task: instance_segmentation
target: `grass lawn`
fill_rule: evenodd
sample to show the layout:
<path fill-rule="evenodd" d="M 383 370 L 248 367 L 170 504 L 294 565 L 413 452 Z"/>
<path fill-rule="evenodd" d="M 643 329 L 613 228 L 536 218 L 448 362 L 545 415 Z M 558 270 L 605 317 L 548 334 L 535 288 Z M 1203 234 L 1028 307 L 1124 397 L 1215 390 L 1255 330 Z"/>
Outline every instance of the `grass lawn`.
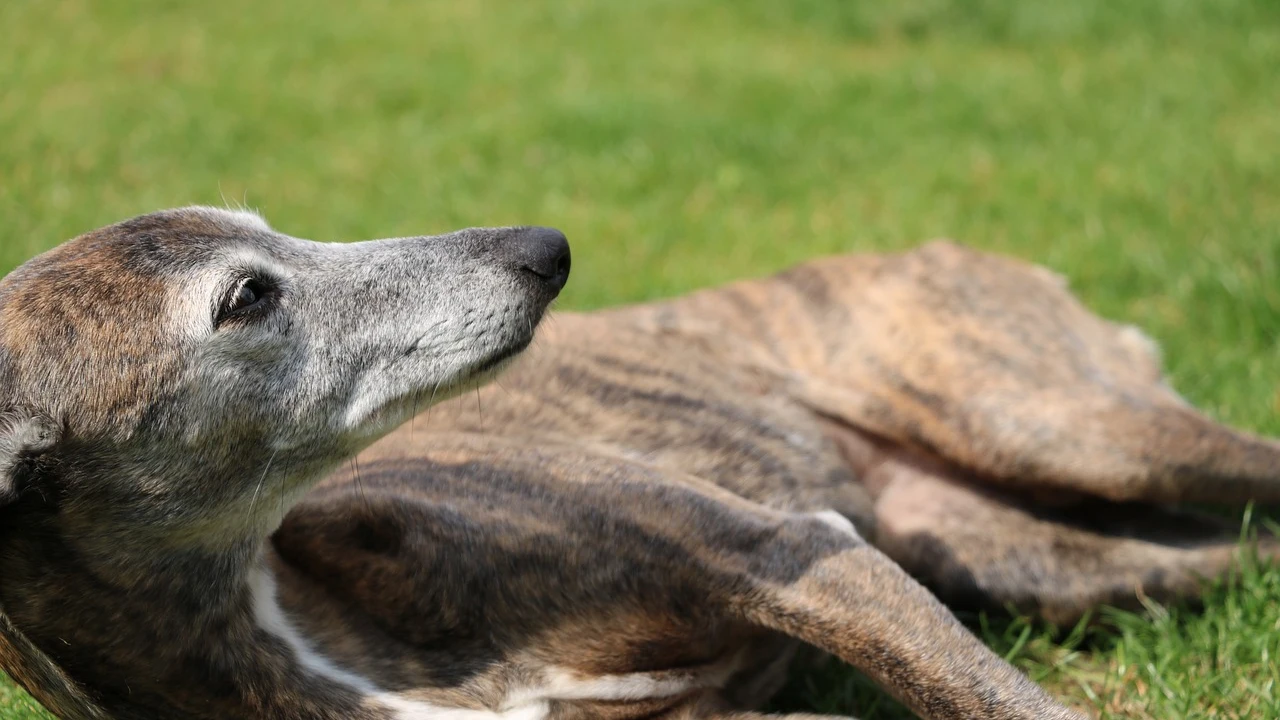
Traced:
<path fill-rule="evenodd" d="M 0 271 L 74 234 L 144 211 L 193 202 L 257 207 L 281 231 L 318 240 L 424 233 L 480 224 L 536 223 L 560 226 L 574 242 L 575 273 L 562 305 L 580 308 L 651 298 L 777 268 L 821 253 L 903 247 L 940 234 L 1051 265 L 1101 314 L 1140 324 L 1163 343 L 1174 382 L 1193 401 L 1233 424 L 1280 435 L 1280 2 L 1273 0 L 910 0 L 894 3 L 847 0 L 636 0 L 630 2 L 445 0 L 318 3 L 313 0 L 230 0 L 201 4 L 164 0 L 5 0 L 0 6 Z M 1237 584 L 1213 589 L 1203 610 L 1159 609 L 1142 616 L 1107 614 L 1099 629 L 1058 631 L 1010 618 L 970 618 L 991 643 L 1061 696 L 1113 718 L 1280 718 L 1280 572 L 1247 567 Z M 797 677 L 781 702 L 884 719 L 908 716 L 846 668 L 830 667 Z M 0 718 L 43 718 L 22 694 L 0 682 Z"/>

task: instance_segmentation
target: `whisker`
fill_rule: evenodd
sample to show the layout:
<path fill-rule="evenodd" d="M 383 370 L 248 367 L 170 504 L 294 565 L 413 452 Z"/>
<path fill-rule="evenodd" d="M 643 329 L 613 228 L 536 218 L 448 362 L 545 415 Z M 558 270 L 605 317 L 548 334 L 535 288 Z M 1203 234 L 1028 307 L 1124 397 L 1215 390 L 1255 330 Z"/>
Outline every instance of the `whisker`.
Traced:
<path fill-rule="evenodd" d="M 285 490 L 286 479 L 282 477 L 279 483 L 279 524 L 283 524 L 286 515 Z"/>
<path fill-rule="evenodd" d="M 251 504 L 248 513 L 250 520 L 252 520 L 257 498 L 277 454 L 279 450 L 278 448 L 273 451 L 255 488 L 254 494 L 251 499 Z"/>
<path fill-rule="evenodd" d="M 415 391 L 413 395 L 413 411 L 411 416 L 410 429 L 411 438 L 416 432 L 416 420 L 419 410 L 419 405 L 421 397 L 421 391 Z"/>
<path fill-rule="evenodd" d="M 433 387 L 428 403 L 428 407 L 425 424 L 429 426 L 431 417 L 435 407 L 435 399 L 442 382 L 437 382 Z"/>
<path fill-rule="evenodd" d="M 367 511 L 372 515 L 372 507 L 369 502 L 363 486 L 362 478 L 359 469 L 358 456 L 351 459 L 352 468 L 358 493 L 359 493 Z"/>

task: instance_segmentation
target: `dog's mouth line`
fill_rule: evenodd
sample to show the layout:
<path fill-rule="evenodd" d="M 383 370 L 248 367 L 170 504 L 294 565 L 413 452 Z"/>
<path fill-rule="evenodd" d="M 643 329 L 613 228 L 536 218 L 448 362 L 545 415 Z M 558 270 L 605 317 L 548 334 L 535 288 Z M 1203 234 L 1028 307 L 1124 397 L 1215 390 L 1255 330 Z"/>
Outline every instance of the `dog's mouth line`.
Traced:
<path fill-rule="evenodd" d="M 469 368 L 465 375 L 468 380 L 484 375 L 498 368 L 524 351 L 532 344 L 534 334 L 530 334 Z"/>
<path fill-rule="evenodd" d="M 478 388 L 495 379 L 508 364 L 532 345 L 536 334 L 530 333 L 518 338 L 479 360 L 459 370 L 451 380 L 439 383 L 428 388 L 421 388 L 388 404 L 387 408 L 393 407 L 412 407 L 415 415 L 420 412 L 459 393 Z"/>

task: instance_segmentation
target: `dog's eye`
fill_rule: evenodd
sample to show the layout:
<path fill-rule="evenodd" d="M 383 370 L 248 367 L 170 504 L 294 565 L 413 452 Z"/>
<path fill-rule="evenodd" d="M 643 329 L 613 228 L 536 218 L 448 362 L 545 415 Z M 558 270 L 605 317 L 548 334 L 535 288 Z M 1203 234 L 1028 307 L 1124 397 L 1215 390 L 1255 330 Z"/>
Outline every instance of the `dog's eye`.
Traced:
<path fill-rule="evenodd" d="M 222 304 L 215 319 L 215 325 L 219 326 L 228 320 L 251 313 L 263 305 L 271 291 L 271 287 L 260 279 L 248 278 L 241 281 L 233 287 Z"/>
<path fill-rule="evenodd" d="M 254 280 L 246 280 L 240 284 L 233 294 L 228 304 L 227 312 L 235 312 L 246 308 L 258 303 L 262 296 L 262 289 L 259 283 Z"/>

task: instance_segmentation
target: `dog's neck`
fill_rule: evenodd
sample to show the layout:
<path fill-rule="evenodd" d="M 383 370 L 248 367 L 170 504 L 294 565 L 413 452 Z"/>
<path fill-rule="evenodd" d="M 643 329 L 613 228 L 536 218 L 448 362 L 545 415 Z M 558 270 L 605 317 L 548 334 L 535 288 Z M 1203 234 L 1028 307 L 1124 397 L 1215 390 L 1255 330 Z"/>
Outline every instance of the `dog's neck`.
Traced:
<path fill-rule="evenodd" d="M 92 508 L 62 508 L 36 493 L 0 512 L 0 539 L 12 548 L 0 557 L 5 586 L 25 589 L 9 597 L 0 586 L 0 603 L 18 627 L 74 679 L 96 694 L 108 711 L 119 700 L 114 694 L 127 688 L 133 702 L 152 693 L 155 697 L 148 704 L 180 714 L 192 712 L 191 707 L 207 707 L 212 716 L 287 714 L 304 718 L 381 717 L 376 711 L 362 708 L 359 696 L 348 688 L 334 687 L 302 666 L 295 649 L 263 624 L 264 611 L 282 613 L 275 601 L 269 535 L 288 508 L 283 501 L 270 507 L 276 521 L 244 524 L 259 530 L 224 536 L 216 543 L 192 544 L 146 527 L 129 526 L 103 512 L 92 525 L 87 519 Z M 270 698 L 240 698 L 247 677 L 269 689 Z M 211 699 L 196 678 L 229 691 Z M 138 687 L 139 678 L 154 678 L 154 688 Z"/>
<path fill-rule="evenodd" d="M 172 621 L 186 630 L 173 641 L 202 634 L 209 626 L 223 624 L 245 610 L 251 572 L 261 565 L 269 532 L 229 534 L 215 543 L 198 543 L 174 536 L 171 530 L 130 522 L 129 516 L 108 506 L 99 509 L 87 504 L 70 508 L 33 493 L 4 511 L 12 542 L 22 544 L 22 552 L 9 552 L 4 557 L 14 574 L 28 571 L 45 579 L 39 586 L 77 588 L 76 596 L 66 598 L 78 604 L 92 604 L 94 595 L 102 607 L 143 603 L 165 608 L 164 622 Z M 116 624 L 100 628 L 105 632 L 128 631 Z M 20 607 L 11 602 L 7 604 L 20 617 Z"/>
<path fill-rule="evenodd" d="M 55 525 L 47 530 L 61 546 L 57 554 L 65 553 L 77 567 L 125 598 L 135 597 L 158 601 L 167 597 L 175 611 L 182 613 L 194 632 L 212 623 L 225 622 L 229 616 L 241 611 L 240 602 L 253 570 L 260 565 L 271 534 L 288 508 L 282 503 L 271 508 L 272 518 L 246 518 L 221 531 L 215 539 L 188 535 L 175 528 L 132 524 L 127 514 L 106 509 L 97 512 L 91 507 L 64 508 L 46 523 Z"/>

